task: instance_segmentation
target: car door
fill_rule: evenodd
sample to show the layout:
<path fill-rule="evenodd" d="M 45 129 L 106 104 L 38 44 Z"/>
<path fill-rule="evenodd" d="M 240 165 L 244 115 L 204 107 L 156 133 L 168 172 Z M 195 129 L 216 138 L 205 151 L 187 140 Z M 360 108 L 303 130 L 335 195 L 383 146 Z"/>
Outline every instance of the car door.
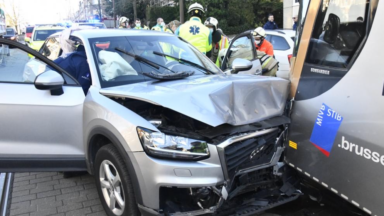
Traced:
<path fill-rule="evenodd" d="M 0 53 L 0 166 L 0 172 L 7 171 L 47 171 L 86 170 L 82 130 L 83 106 L 85 96 L 81 87 L 76 80 L 51 61 L 39 53 L 19 43 L 0 39 L 2 46 Z M 15 48 L 9 50 L 9 57 L 6 52 L 5 46 L 11 46 Z M 29 59 L 28 54 L 35 56 L 35 58 Z M 52 86 L 56 89 L 49 90 Z"/>
<path fill-rule="evenodd" d="M 260 60 L 257 58 L 255 45 L 254 40 L 250 31 L 248 31 L 241 34 L 240 34 L 233 39 L 224 57 L 221 69 L 224 71 L 232 68 L 232 62 L 237 58 L 245 59 L 249 60 L 253 63 L 253 67 L 249 70 L 240 72 L 240 73 L 249 74 L 261 75 L 262 71 Z"/>

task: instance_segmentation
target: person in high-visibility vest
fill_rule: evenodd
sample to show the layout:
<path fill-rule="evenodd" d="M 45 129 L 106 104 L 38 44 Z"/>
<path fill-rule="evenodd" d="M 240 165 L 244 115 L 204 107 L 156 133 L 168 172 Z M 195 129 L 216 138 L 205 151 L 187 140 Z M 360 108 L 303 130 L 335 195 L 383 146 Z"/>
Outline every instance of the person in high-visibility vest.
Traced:
<path fill-rule="evenodd" d="M 209 17 L 204 23 L 205 26 L 207 26 L 212 34 L 212 46 L 211 55 L 210 59 L 220 68 L 221 64 L 218 58 L 219 51 L 225 49 L 229 47 L 229 41 L 227 37 L 220 31 L 218 29 L 218 20 L 213 17 Z"/>
<path fill-rule="evenodd" d="M 191 16 L 190 20 L 182 25 L 177 29 L 175 34 L 178 35 L 190 43 L 194 46 L 200 51 L 205 54 L 209 57 L 211 56 L 212 44 L 212 35 L 208 28 L 202 24 L 201 19 L 204 13 L 204 9 L 202 5 L 198 3 L 194 3 L 189 7 L 188 12 Z"/>
<path fill-rule="evenodd" d="M 145 26 L 142 26 L 141 21 L 138 17 L 135 21 L 135 25 L 134 29 L 145 30 L 149 30 L 149 28 L 148 27 L 144 25 Z"/>
<path fill-rule="evenodd" d="M 168 25 L 169 28 L 174 34 L 176 31 L 180 25 L 181 24 L 180 21 L 176 20 L 171 21 Z"/>

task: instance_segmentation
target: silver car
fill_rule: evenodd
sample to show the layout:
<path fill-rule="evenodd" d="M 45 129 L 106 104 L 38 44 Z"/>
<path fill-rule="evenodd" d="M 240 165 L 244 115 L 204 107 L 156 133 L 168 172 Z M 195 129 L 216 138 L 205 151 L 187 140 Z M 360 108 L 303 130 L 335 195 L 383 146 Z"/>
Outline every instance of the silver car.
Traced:
<path fill-rule="evenodd" d="M 43 171 L 86 171 L 95 176 L 100 197 L 108 215 L 198 215 L 210 213 L 247 215 L 256 213 L 297 198 L 298 194 L 293 179 L 286 176 L 283 152 L 289 118 L 284 115 L 289 86 L 289 82 L 280 78 L 264 77 L 244 74 L 228 75 L 222 72 L 208 58 L 182 39 L 170 34 L 150 31 L 108 30 L 95 29 L 74 31 L 70 38 L 79 47 L 85 50 L 90 68 L 92 84 L 86 96 L 76 79 L 50 60 L 60 57 L 61 52 L 59 40 L 60 33 L 50 36 L 38 52 L 14 42 L 0 39 L 1 46 L 13 45 L 10 56 L 0 54 L 0 172 Z M 253 65 L 248 61 L 239 59 L 232 62 L 231 72 L 236 73 L 242 70 L 249 70 Z M 35 57 L 30 60 L 28 53 Z"/>

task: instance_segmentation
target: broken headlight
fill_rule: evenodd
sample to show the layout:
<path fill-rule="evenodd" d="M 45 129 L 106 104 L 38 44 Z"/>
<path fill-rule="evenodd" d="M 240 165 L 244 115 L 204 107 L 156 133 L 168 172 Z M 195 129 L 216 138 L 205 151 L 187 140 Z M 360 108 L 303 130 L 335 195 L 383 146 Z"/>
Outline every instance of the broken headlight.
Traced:
<path fill-rule="evenodd" d="M 139 138 L 141 142 L 146 153 L 151 156 L 165 158 L 173 159 L 194 160 L 200 160 L 208 158 L 209 156 L 208 144 L 204 141 L 196 140 L 188 138 L 176 136 L 172 136 L 159 132 L 152 131 L 147 129 L 138 127 L 137 130 Z"/>

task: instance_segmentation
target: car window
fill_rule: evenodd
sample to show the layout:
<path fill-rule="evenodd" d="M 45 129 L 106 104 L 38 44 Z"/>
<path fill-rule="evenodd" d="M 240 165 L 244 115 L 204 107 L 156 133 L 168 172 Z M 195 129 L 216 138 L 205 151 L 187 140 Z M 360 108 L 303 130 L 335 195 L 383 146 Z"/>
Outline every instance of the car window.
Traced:
<path fill-rule="evenodd" d="M 255 58 L 251 38 L 247 37 L 248 36 L 243 36 L 233 41 L 229 51 L 230 52 L 228 55 L 228 60 L 227 65 L 228 63 L 228 68 L 232 68 L 232 63 L 236 58 L 240 58 L 249 60 L 253 60 Z"/>
<path fill-rule="evenodd" d="M 272 35 L 270 41 L 273 46 L 273 49 L 276 50 L 286 50 L 290 49 L 290 47 L 288 43 L 284 37 L 283 37 Z"/>
<path fill-rule="evenodd" d="M 144 72 L 165 73 L 169 73 L 187 71 L 192 71 L 197 75 L 202 75 L 207 73 L 203 70 L 195 67 L 183 61 L 178 61 L 173 58 L 158 55 L 153 52 L 166 54 L 178 58 L 185 59 L 210 70 L 216 73 L 220 72 L 218 68 L 204 55 L 198 51 L 191 45 L 174 36 L 131 36 L 127 37 L 110 37 L 89 39 L 93 54 L 95 63 L 97 67 L 102 87 L 107 87 L 146 81 L 151 79 L 141 74 Z M 136 60 L 132 57 L 116 50 L 116 48 L 142 57 L 162 66 L 158 69 Z M 171 69 L 172 71 L 163 68 L 163 67 Z"/>
<path fill-rule="evenodd" d="M 45 56 L 49 59 L 53 61 L 54 60 L 58 58 L 61 53 L 60 43 L 59 42 L 58 38 L 54 37 L 52 37 L 48 39 L 43 46 L 40 51 L 41 54 Z"/>
<path fill-rule="evenodd" d="M 34 36 L 33 39 L 35 41 L 44 41 L 51 35 L 57 32 L 59 32 L 63 30 L 61 29 L 51 29 L 49 30 L 35 30 Z"/>
<path fill-rule="evenodd" d="M 0 62 L 1 66 L 0 69 L 0 82 L 15 83 L 19 83 L 30 84 L 34 83 L 36 76 L 48 70 L 54 70 L 49 68 L 47 64 L 35 58 L 30 58 L 27 52 L 15 47 L 16 48 L 9 49 L 7 45 L 2 45 L 0 55 Z M 72 81 L 72 84 L 76 83 Z M 70 80 L 69 78 L 65 80 Z"/>
<path fill-rule="evenodd" d="M 363 0 L 357 0 L 353 1 L 353 4 L 342 1 L 339 2 L 327 0 L 323 0 L 317 16 L 306 58 L 306 63 L 339 68 L 347 68 L 352 58 L 366 35 L 367 27 L 367 7 L 369 7 L 369 1 Z"/>
<path fill-rule="evenodd" d="M 268 41 L 271 41 L 271 35 L 266 35 L 265 39 Z"/>

